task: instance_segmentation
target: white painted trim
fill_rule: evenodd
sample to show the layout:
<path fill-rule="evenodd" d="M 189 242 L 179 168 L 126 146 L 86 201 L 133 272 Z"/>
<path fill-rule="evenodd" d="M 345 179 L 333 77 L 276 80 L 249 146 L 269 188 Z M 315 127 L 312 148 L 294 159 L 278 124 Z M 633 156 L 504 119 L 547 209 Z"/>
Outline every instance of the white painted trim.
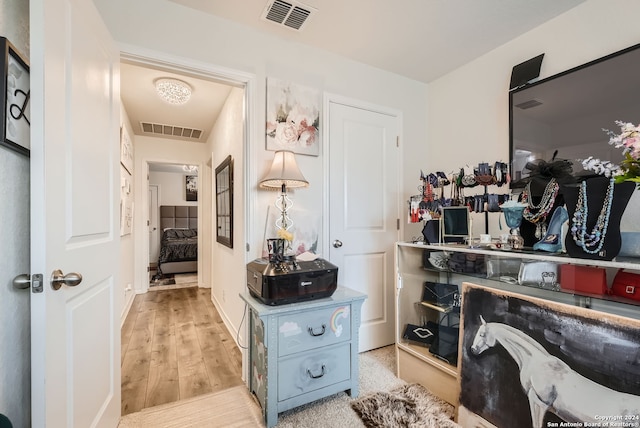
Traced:
<path fill-rule="evenodd" d="M 179 73 L 183 73 L 191 74 L 195 77 L 212 80 L 235 87 L 243 87 L 249 82 L 255 79 L 255 75 L 209 63 L 194 60 L 190 58 L 176 56 L 161 52 L 127 44 L 119 44 L 121 55 L 121 60 L 138 64 L 161 68 Z"/>

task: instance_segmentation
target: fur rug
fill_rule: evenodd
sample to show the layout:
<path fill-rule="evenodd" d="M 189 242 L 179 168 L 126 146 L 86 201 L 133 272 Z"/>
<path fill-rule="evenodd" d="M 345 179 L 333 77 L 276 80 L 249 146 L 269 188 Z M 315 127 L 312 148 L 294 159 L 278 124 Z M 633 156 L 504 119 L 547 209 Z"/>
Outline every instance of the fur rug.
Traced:
<path fill-rule="evenodd" d="M 452 419 L 454 415 L 454 408 L 450 405 L 431 394 L 428 390 L 418 384 L 407 384 L 387 392 L 378 392 L 367 395 L 351 402 L 351 407 L 360 417 L 366 427 L 371 428 L 434 428 L 459 427 Z"/>

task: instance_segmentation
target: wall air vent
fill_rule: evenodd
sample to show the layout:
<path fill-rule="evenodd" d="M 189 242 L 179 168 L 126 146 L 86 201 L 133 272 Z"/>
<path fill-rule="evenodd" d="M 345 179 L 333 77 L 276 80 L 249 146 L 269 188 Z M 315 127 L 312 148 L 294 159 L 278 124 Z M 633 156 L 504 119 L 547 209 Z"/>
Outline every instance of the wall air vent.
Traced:
<path fill-rule="evenodd" d="M 276 23 L 295 30 L 301 30 L 303 26 L 307 21 L 314 9 L 310 7 L 294 1 L 273 0 L 268 3 L 262 15 L 262 19 Z"/>
<path fill-rule="evenodd" d="M 146 134 L 153 134 L 168 137 L 175 137 L 199 140 L 203 134 L 203 130 L 171 125 L 161 124 L 146 122 L 140 122 L 142 132 Z"/>
<path fill-rule="evenodd" d="M 539 100 L 535 99 L 531 99 L 518 104 L 514 107 L 516 107 L 523 110 L 529 109 L 543 104 L 543 102 Z"/>

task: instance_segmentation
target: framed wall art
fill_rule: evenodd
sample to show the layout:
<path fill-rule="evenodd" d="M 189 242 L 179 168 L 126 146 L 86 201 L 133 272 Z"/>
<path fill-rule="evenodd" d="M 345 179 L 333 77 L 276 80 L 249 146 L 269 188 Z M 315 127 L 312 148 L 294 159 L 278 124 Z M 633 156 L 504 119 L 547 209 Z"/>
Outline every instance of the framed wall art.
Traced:
<path fill-rule="evenodd" d="M 233 159 L 229 155 L 215 170 L 216 217 L 216 241 L 230 248 L 233 248 Z"/>
<path fill-rule="evenodd" d="M 130 175 L 133 171 L 133 146 L 129 135 L 126 126 L 122 125 L 120 132 L 120 160 L 122 165 Z"/>
<path fill-rule="evenodd" d="M 6 38 L 0 36 L 0 59 L 2 74 L 0 81 L 0 97 L 1 109 L 0 144 L 27 156 L 30 156 L 30 74 L 28 62 Z"/>
<path fill-rule="evenodd" d="M 320 126 L 321 92 L 315 89 L 277 79 L 268 78 L 266 96 L 267 101 L 266 118 L 266 150 L 288 150 L 298 154 L 318 156 L 320 151 Z"/>
<path fill-rule="evenodd" d="M 463 426 L 534 427 L 583 426 L 614 426 L 613 422 L 637 423 L 640 412 L 640 321 L 590 309 L 465 283 L 463 287 L 463 331 L 462 335 L 460 382 L 461 389 L 458 422 Z M 620 419 L 604 419 L 608 416 Z"/>
<path fill-rule="evenodd" d="M 198 175 L 186 175 L 185 180 L 186 197 L 186 201 L 198 201 Z"/>

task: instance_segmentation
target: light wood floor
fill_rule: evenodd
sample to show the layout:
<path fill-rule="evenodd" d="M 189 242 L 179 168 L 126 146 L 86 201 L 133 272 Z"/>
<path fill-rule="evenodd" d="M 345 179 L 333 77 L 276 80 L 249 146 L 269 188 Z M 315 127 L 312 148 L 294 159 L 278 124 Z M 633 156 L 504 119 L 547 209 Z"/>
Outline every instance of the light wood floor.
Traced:
<path fill-rule="evenodd" d="M 136 296 L 122 330 L 122 377 L 122 416 L 142 409 L 225 389 L 242 384 L 241 375 L 241 354 L 210 299 L 211 289 L 188 288 L 153 291 Z"/>

